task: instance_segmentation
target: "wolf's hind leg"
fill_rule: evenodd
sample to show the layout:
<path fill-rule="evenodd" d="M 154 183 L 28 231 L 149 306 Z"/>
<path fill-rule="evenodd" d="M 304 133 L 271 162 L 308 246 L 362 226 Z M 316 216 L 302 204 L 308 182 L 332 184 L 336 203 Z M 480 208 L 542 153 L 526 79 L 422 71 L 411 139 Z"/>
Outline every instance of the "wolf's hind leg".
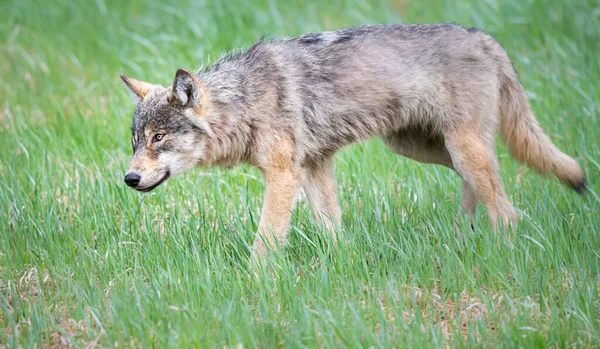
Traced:
<path fill-rule="evenodd" d="M 464 127 L 445 135 L 446 147 L 451 155 L 454 168 L 461 176 L 465 182 L 463 190 L 467 187 L 474 190 L 466 190 L 467 198 L 463 198 L 463 208 L 468 209 L 474 209 L 473 200 L 468 197 L 474 192 L 476 198 L 484 204 L 493 227 L 496 228 L 498 217 L 506 224 L 512 221 L 516 222 L 516 214 L 512 206 L 507 199 L 497 171 L 498 167 L 493 150 L 493 143 L 484 141 L 472 127 Z"/>
<path fill-rule="evenodd" d="M 303 186 L 305 192 L 313 215 L 316 221 L 324 223 L 326 229 L 330 232 L 333 243 L 337 245 L 336 229 L 341 225 L 341 212 L 337 200 L 334 175 L 333 172 L 333 160 L 331 156 L 324 160 L 324 161 L 305 169 L 305 176 Z"/>
<path fill-rule="evenodd" d="M 477 199 L 475 194 L 473 190 L 467 182 L 463 179 L 462 192 L 462 206 L 465 213 L 467 214 L 471 221 L 474 215 L 477 203 Z"/>
<path fill-rule="evenodd" d="M 456 171 L 454 166 L 450 154 L 446 148 L 443 137 L 431 137 L 427 134 L 421 131 L 411 131 L 401 131 L 381 137 L 389 150 L 395 153 L 423 163 L 431 163 L 441 165 Z M 468 217 L 471 223 L 477 203 L 477 198 L 470 185 L 468 185 L 461 173 L 457 172 L 463 179 L 462 200 L 462 206 L 464 211 Z"/>

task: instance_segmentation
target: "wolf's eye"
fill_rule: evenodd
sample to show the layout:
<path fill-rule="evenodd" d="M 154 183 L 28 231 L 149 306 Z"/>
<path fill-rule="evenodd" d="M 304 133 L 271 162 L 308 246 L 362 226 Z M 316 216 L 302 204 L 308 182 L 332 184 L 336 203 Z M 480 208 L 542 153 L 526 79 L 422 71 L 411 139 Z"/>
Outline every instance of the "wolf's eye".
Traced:
<path fill-rule="evenodd" d="M 154 143 L 161 141 L 164 137 L 166 135 L 162 134 L 155 134 L 152 141 Z"/>

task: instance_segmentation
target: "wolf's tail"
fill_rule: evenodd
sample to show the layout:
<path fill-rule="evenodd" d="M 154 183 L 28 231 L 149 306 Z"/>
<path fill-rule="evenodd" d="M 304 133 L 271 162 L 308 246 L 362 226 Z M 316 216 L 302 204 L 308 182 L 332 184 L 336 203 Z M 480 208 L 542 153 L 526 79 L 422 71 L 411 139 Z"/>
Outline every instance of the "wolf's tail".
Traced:
<path fill-rule="evenodd" d="M 586 183 L 582 169 L 578 163 L 572 158 L 560 151 L 543 131 L 532 112 L 525 92 L 506 53 L 502 51 L 503 55 L 500 59 L 501 65 L 500 118 L 500 132 L 503 140 L 508 147 L 512 156 L 516 159 L 543 174 L 552 173 L 561 181 L 579 193 L 583 193 L 586 187 Z"/>

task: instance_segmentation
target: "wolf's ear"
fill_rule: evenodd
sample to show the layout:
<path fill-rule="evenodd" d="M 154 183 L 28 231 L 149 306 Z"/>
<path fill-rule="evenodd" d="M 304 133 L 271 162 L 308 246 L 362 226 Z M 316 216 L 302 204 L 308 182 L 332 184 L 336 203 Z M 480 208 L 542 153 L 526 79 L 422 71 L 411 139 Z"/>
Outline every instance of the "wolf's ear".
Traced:
<path fill-rule="evenodd" d="M 176 73 L 173 85 L 169 93 L 168 98 L 169 103 L 175 105 L 179 105 L 187 107 L 195 107 L 201 104 L 202 98 L 202 88 L 200 82 L 197 77 L 196 77 L 188 71 L 180 68 Z"/>
<path fill-rule="evenodd" d="M 126 77 L 123 73 L 120 76 L 124 83 L 133 101 L 136 105 L 142 100 L 151 88 L 153 84 L 151 84 Z"/>

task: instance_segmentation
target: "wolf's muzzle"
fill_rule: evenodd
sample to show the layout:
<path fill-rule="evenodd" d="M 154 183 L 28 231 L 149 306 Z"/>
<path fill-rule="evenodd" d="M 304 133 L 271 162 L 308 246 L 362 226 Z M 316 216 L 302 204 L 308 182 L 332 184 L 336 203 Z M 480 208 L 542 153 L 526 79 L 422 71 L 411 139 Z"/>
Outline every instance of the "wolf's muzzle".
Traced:
<path fill-rule="evenodd" d="M 141 176 L 135 173 L 127 173 L 124 180 L 127 185 L 133 188 L 136 188 L 138 185 L 141 179 Z"/>
<path fill-rule="evenodd" d="M 137 191 L 144 192 L 149 192 L 151 191 L 160 185 L 168 179 L 169 179 L 170 176 L 170 172 L 168 170 L 165 175 L 157 182 L 154 184 L 150 186 L 140 188 L 139 186 L 135 188 Z"/>

